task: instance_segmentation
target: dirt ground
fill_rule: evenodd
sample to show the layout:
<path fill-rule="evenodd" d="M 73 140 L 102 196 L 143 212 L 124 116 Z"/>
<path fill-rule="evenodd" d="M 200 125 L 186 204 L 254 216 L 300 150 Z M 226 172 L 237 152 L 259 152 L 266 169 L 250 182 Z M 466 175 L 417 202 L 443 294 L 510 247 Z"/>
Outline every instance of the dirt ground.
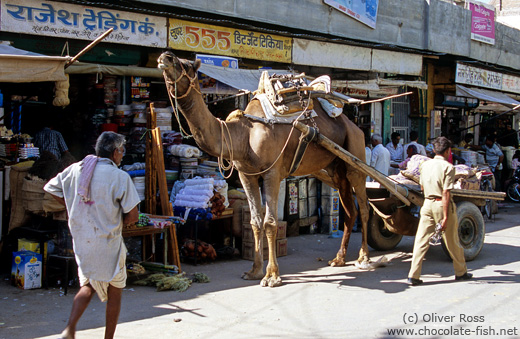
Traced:
<path fill-rule="evenodd" d="M 423 266 L 423 285 L 416 287 L 407 286 L 406 279 L 410 265 L 413 237 L 405 237 L 395 250 L 385 252 L 371 251 L 371 259 L 376 260 L 385 255 L 390 261 L 389 265 L 370 271 L 363 271 L 353 266 L 361 241 L 360 233 L 353 233 L 347 256 L 348 266 L 336 268 L 327 266 L 327 261 L 335 256 L 340 240 L 323 235 L 304 235 L 288 238 L 288 255 L 278 259 L 284 285 L 276 288 L 261 288 L 258 281 L 245 281 L 240 278 L 242 272 L 249 270 L 253 262 L 242 260 L 229 260 L 195 266 L 184 263 L 183 268 L 189 275 L 201 271 L 210 277 L 210 283 L 195 283 L 185 292 L 156 292 L 154 288 L 128 285 L 123 294 L 122 309 L 115 338 L 342 338 L 437 338 L 460 337 L 459 331 L 468 331 L 463 337 L 476 338 L 484 337 L 520 338 L 520 333 L 517 318 L 520 301 L 520 250 L 520 205 L 506 203 L 501 206 L 494 222 L 486 221 L 486 242 L 480 255 L 467 266 L 476 279 L 465 282 L 454 282 L 452 265 L 440 246 L 430 248 Z M 65 326 L 76 290 L 71 288 L 66 296 L 60 288 L 21 290 L 11 286 L 5 278 L 0 283 L 0 338 L 56 338 Z M 78 324 L 77 338 L 102 338 L 104 331 L 104 305 L 95 297 Z M 411 331 L 407 333 L 396 334 L 395 330 Z"/>

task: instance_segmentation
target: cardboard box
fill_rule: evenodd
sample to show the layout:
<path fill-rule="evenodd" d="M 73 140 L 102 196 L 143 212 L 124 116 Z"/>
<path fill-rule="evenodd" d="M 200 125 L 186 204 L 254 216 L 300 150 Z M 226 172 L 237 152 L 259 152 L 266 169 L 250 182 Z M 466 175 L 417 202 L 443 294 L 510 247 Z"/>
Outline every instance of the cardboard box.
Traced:
<path fill-rule="evenodd" d="M 249 260 L 254 261 L 255 245 L 254 241 L 249 242 L 243 241 L 242 244 L 242 258 L 246 260 Z M 267 241 L 264 241 L 263 256 L 264 261 L 268 259 L 268 246 Z"/>
<path fill-rule="evenodd" d="M 301 199 L 306 199 L 307 197 L 307 178 L 299 178 L 298 181 L 298 198 Z"/>
<path fill-rule="evenodd" d="M 286 192 L 288 200 L 289 199 L 298 199 L 298 179 L 294 178 L 290 178 L 292 179 L 286 179 L 287 187 Z"/>
<path fill-rule="evenodd" d="M 321 204 L 322 214 L 325 215 L 337 215 L 339 214 L 340 206 L 340 201 L 339 196 L 322 196 L 321 199 Z"/>
<path fill-rule="evenodd" d="M 287 230 L 287 222 L 285 221 L 278 221 L 278 226 L 277 235 L 276 239 L 284 239 L 286 238 Z"/>
<path fill-rule="evenodd" d="M 317 182 L 316 184 L 317 179 L 314 177 L 308 177 L 307 187 L 308 197 L 308 198 L 317 196 Z"/>
<path fill-rule="evenodd" d="M 308 208 L 307 203 L 308 205 L 308 199 L 306 198 L 302 198 L 304 199 L 299 199 L 298 208 L 298 214 L 300 219 L 308 217 Z"/>
<path fill-rule="evenodd" d="M 40 250 L 40 243 L 39 241 L 22 238 L 18 238 L 18 251 L 30 251 L 42 254 Z M 47 256 L 48 242 L 44 242 L 44 249 L 43 258 L 46 258 Z"/>
<path fill-rule="evenodd" d="M 318 211 L 317 197 L 308 197 L 308 214 L 309 216 L 313 216 L 317 215 Z"/>
<path fill-rule="evenodd" d="M 339 229 L 339 215 L 324 215 L 322 219 L 322 233 L 327 233 L 331 234 L 338 231 Z"/>
<path fill-rule="evenodd" d="M 322 183 L 321 188 L 321 195 L 324 196 L 328 196 L 335 195 L 339 196 L 339 193 L 337 189 L 331 187 L 324 183 Z"/>
<path fill-rule="evenodd" d="M 11 278 L 12 284 L 22 289 L 33 289 L 41 287 L 42 265 L 42 255 L 31 251 L 20 251 L 16 252 L 13 252 L 13 256 Z"/>
<path fill-rule="evenodd" d="M 276 242 L 276 251 L 277 257 L 286 256 L 287 254 L 287 240 L 286 238 L 284 239 L 278 239 Z"/>

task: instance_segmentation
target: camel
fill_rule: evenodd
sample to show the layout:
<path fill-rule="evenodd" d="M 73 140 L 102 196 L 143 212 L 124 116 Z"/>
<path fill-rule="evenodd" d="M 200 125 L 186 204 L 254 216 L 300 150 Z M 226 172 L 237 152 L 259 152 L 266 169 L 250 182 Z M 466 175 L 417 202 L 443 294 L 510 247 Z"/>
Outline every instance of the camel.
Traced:
<path fill-rule="evenodd" d="M 185 117 L 195 141 L 202 150 L 213 156 L 229 160 L 237 170 L 249 204 L 255 243 L 254 261 L 251 270 L 243 273 L 242 278 L 248 280 L 261 280 L 260 285 L 272 287 L 281 286 L 282 282 L 276 257 L 277 203 L 281 181 L 290 175 L 299 176 L 310 174 L 329 185 L 339 190 L 340 200 L 347 214 L 343 237 L 336 257 L 328 263 L 332 266 L 344 266 L 348 243 L 357 214 L 353 196 L 354 189 L 359 205 L 362 224 L 362 243 L 357 261 L 361 264 L 369 263 L 367 240 L 368 207 L 365 183 L 366 175 L 351 168 L 334 155 L 315 143 L 310 143 L 298 168 L 293 174 L 289 173 L 294 154 L 298 144 L 298 134 L 296 129 L 290 136 L 292 126 L 285 124 L 267 124 L 244 116 L 244 114 L 259 117 L 265 117 L 262 108 L 258 100 L 252 100 L 243 113 L 235 113 L 228 116 L 225 122 L 214 117 L 205 104 L 199 88 L 197 77 L 197 70 L 200 66 L 200 60 L 192 61 L 177 58 L 171 51 L 166 51 L 158 59 L 158 67 L 162 69 L 169 95 L 176 100 L 179 110 Z M 314 109 L 318 115 L 314 120 L 321 133 L 360 159 L 365 161 L 365 152 L 364 133 L 343 114 L 334 119 L 326 115 L 316 99 Z M 263 246 L 264 232 L 267 237 L 268 245 L 268 262 L 264 276 L 263 269 Z M 263 181 L 263 189 L 266 199 L 266 210 L 263 218 L 259 186 L 261 177 Z"/>

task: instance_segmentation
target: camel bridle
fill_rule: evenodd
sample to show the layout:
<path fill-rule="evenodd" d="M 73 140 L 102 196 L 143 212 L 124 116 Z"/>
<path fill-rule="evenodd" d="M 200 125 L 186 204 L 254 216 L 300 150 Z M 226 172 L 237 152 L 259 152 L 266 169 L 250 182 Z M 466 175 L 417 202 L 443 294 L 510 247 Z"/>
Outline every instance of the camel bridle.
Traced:
<path fill-rule="evenodd" d="M 166 82 L 171 85 L 174 85 L 175 91 L 175 95 L 171 94 L 172 97 L 177 100 L 182 99 L 188 96 L 192 88 L 199 94 L 201 94 L 200 88 L 198 85 L 198 79 L 196 74 L 192 77 L 187 73 L 181 61 L 179 65 L 181 69 L 181 73 L 178 78 L 173 81 L 169 80 L 163 72 L 163 76 Z M 186 92 L 182 95 L 178 97 L 177 90 L 177 83 L 185 76 L 189 81 L 189 86 Z M 177 62 L 173 62 L 171 68 L 175 68 Z"/>

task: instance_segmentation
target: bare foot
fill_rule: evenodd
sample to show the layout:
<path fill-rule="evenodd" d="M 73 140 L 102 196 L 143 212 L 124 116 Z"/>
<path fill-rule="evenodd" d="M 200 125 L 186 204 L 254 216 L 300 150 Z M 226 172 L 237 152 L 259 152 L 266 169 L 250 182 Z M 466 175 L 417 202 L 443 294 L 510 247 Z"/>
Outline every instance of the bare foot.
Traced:
<path fill-rule="evenodd" d="M 67 328 L 60 334 L 59 339 L 73 339 L 75 338 L 74 333 L 70 333 L 69 329 Z"/>

